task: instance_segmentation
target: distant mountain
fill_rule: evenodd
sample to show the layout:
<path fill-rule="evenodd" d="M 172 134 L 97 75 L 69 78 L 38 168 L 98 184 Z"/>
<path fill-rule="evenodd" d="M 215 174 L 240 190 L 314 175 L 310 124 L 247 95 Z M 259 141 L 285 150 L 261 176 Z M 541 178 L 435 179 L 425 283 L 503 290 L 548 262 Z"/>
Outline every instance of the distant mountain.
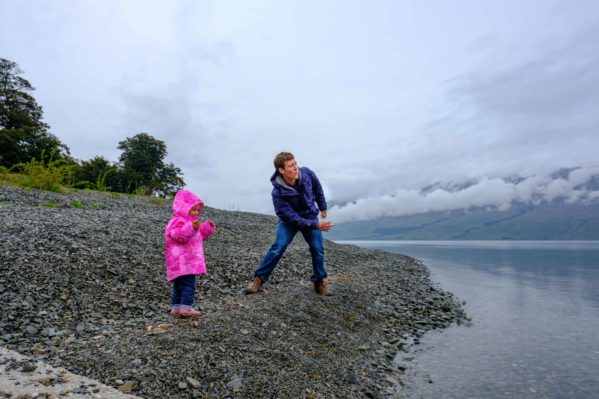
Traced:
<path fill-rule="evenodd" d="M 501 204 L 501 208 L 491 206 L 484 207 L 431 212 L 398 216 L 387 216 L 372 220 L 338 223 L 326 237 L 333 239 L 365 239 L 426 240 L 430 239 L 445 240 L 584 240 L 599 240 L 599 175 L 597 166 L 585 169 L 578 167 L 569 167 L 557 170 L 548 176 L 548 179 L 512 175 L 502 179 L 513 192 L 522 194 L 519 200 L 513 200 L 509 209 L 505 210 L 505 204 Z M 419 194 L 424 202 L 439 192 L 454 195 L 460 195 L 469 191 L 477 196 L 477 191 L 471 189 L 481 183 L 477 179 L 458 182 L 436 182 L 420 189 Z M 443 209 L 436 203 L 427 209 Z M 448 195 L 443 195 L 439 198 L 447 200 Z M 467 199 L 468 195 L 453 198 Z M 337 204 L 341 208 L 348 204 Z"/>
<path fill-rule="evenodd" d="M 599 202 L 586 205 L 580 204 L 570 204 L 556 201 L 537 205 L 517 204 L 507 211 L 479 209 L 461 210 L 442 212 L 432 212 L 406 216 L 388 217 L 365 221 L 357 221 L 337 224 L 326 237 L 334 240 L 351 239 L 387 240 L 561 240 L 599 240 Z"/>

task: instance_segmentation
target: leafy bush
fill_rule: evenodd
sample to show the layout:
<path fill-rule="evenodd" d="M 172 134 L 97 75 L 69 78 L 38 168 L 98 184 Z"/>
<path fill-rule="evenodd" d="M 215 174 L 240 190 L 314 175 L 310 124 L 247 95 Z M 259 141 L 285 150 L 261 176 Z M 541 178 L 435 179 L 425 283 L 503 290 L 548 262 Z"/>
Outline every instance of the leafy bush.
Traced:
<path fill-rule="evenodd" d="M 135 196 L 146 196 L 150 195 L 151 191 L 148 187 L 144 186 L 140 186 L 135 189 L 132 194 Z"/>
<path fill-rule="evenodd" d="M 96 183 L 96 190 L 100 191 L 104 191 L 103 192 L 108 190 L 108 188 L 106 185 L 106 180 L 108 176 L 112 173 L 116 172 L 116 168 L 111 168 L 106 170 L 98 176 Z"/>
<path fill-rule="evenodd" d="M 162 206 L 164 204 L 165 198 L 161 197 L 151 197 L 150 202 L 156 205 Z"/>
<path fill-rule="evenodd" d="M 68 185 L 72 174 L 73 165 L 64 159 L 43 163 L 43 156 L 41 162 L 34 158 L 28 163 L 20 163 L 12 166 L 10 170 L 15 173 L 10 180 L 14 185 L 25 188 L 34 188 L 57 192 L 62 191 L 63 185 Z"/>
<path fill-rule="evenodd" d="M 78 188 L 87 189 L 104 192 L 108 191 L 109 187 L 106 184 L 106 180 L 108 176 L 112 173 L 116 172 L 116 168 L 110 168 L 99 174 L 97 178 L 95 183 L 88 180 L 80 180 L 73 184 L 73 187 Z"/>
<path fill-rule="evenodd" d="M 11 185 L 14 180 L 15 180 L 15 174 L 11 173 L 10 169 L 4 166 L 0 166 L 0 181 L 4 184 Z"/>
<path fill-rule="evenodd" d="M 95 190 L 96 187 L 95 184 L 89 181 L 78 181 L 72 185 L 73 188 Z"/>
<path fill-rule="evenodd" d="M 64 159 L 45 161 L 43 154 L 41 162 L 34 158 L 28 163 L 20 163 L 8 168 L 0 165 L 0 185 L 7 185 L 16 186 L 28 189 L 32 188 L 56 192 L 62 192 L 66 188 L 77 188 L 105 192 L 109 192 L 112 197 L 120 198 L 123 194 L 130 198 L 139 197 L 147 197 L 151 203 L 162 206 L 168 196 L 156 196 L 148 186 L 140 186 L 131 193 L 125 194 L 113 191 L 106 185 L 107 177 L 113 173 L 119 173 L 118 168 L 110 168 L 103 171 L 97 178 L 95 183 L 85 180 L 74 181 L 73 177 L 76 172 L 78 165 L 71 160 Z M 80 201 L 72 201 L 71 207 L 80 209 L 84 207 Z M 58 205 L 53 202 L 45 202 L 44 207 L 54 208 Z M 99 204 L 91 204 L 89 209 L 100 209 Z"/>

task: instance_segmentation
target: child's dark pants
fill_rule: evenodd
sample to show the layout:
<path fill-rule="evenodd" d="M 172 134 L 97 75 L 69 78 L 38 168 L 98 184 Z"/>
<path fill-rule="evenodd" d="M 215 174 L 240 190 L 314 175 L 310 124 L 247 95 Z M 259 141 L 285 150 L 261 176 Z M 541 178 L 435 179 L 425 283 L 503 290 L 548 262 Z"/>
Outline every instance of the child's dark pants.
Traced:
<path fill-rule="evenodd" d="M 179 277 L 174 280 L 173 285 L 173 293 L 171 303 L 173 307 L 177 307 L 181 306 L 190 307 L 193 305 L 195 293 L 196 281 L 196 275 L 185 275 Z"/>

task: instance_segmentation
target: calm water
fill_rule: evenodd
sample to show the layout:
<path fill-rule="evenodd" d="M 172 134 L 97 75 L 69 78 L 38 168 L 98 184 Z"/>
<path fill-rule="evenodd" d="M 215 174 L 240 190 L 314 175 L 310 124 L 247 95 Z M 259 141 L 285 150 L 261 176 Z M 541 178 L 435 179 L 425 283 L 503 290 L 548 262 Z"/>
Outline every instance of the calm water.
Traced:
<path fill-rule="evenodd" d="M 430 269 L 434 281 L 466 302 L 465 308 L 472 321 L 472 326 L 453 326 L 446 330 L 427 333 L 411 352 L 399 354 L 397 360 L 408 366 L 408 383 L 401 392 L 409 398 L 463 398 L 467 397 L 552 398 L 599 398 L 599 242 L 577 241 L 520 241 L 352 241 L 357 245 L 406 254 L 421 259 Z"/>

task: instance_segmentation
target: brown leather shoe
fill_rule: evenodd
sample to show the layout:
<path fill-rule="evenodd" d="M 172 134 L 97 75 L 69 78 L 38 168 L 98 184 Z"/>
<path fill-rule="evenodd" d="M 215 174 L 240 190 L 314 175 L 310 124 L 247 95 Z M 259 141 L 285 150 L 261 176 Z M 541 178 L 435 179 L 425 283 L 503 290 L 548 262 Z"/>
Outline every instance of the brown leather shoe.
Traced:
<path fill-rule="evenodd" d="M 247 286 L 244 292 L 246 295 L 255 294 L 261 291 L 262 285 L 262 281 L 259 277 L 255 277 L 252 283 Z"/>
<path fill-rule="evenodd" d="M 315 282 L 314 285 L 315 292 L 320 295 L 327 296 L 331 296 L 333 295 L 331 291 L 329 290 L 328 285 L 324 280 L 320 280 L 322 281 Z"/>

